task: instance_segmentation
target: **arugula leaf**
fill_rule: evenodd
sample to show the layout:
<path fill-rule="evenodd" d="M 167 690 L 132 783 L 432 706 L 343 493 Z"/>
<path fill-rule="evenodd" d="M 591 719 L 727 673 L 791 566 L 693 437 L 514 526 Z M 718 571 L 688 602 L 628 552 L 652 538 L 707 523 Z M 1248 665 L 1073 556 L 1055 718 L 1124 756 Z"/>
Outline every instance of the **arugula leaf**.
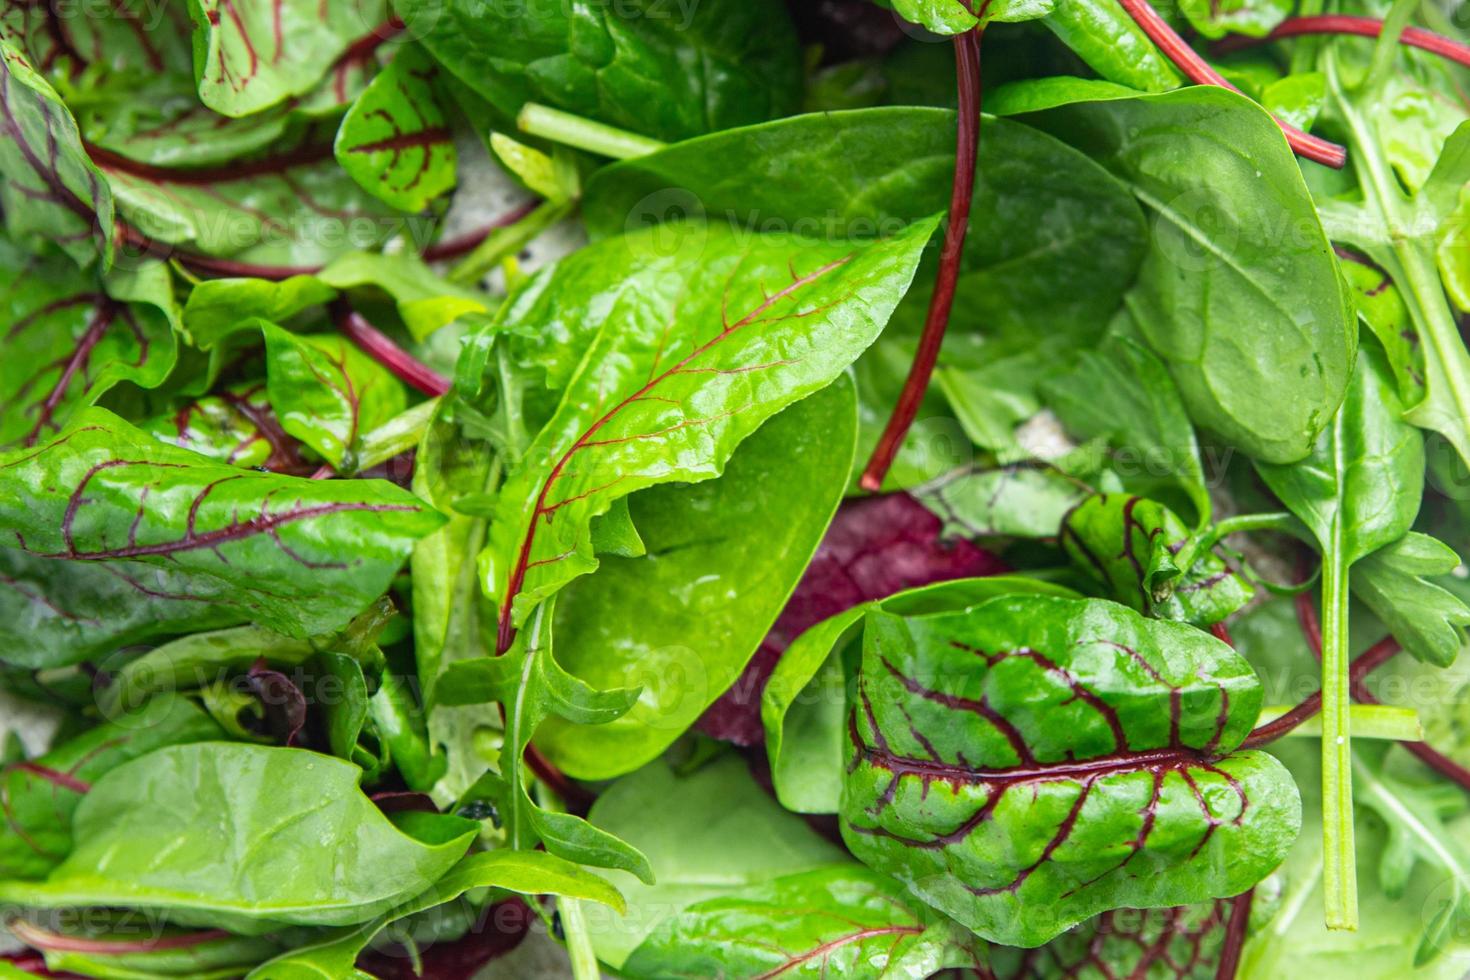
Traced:
<path fill-rule="evenodd" d="M 399 0 L 394 6 L 430 54 L 503 115 L 513 118 L 526 101 L 545 103 L 659 139 L 676 139 L 763 120 L 793 111 L 800 98 L 800 72 L 796 39 L 783 6 L 773 0 L 709 0 L 684 8 L 654 0 L 634 0 L 618 6 L 583 4 L 571 7 L 556 0 L 532 0 L 512 8 L 454 0 Z M 691 76 L 689 65 L 702 66 Z"/>
<path fill-rule="evenodd" d="M 343 120 L 333 146 L 338 163 L 366 190 L 392 206 L 407 211 L 421 211 L 435 198 L 454 187 L 457 156 L 443 110 L 439 106 L 433 84 L 435 65 L 416 47 L 402 48 L 388 68 L 378 74 L 353 104 Z"/>
<path fill-rule="evenodd" d="M 921 905 L 913 907 L 901 885 L 876 871 L 844 864 L 781 877 L 694 904 L 663 922 L 631 955 L 623 967 L 628 974 L 641 977 L 778 975 L 795 977 L 862 976 L 876 980 L 929 975 L 945 967 L 974 967 L 982 964 L 977 940 L 958 925 Z"/>
<path fill-rule="evenodd" d="M 736 445 L 779 409 L 830 383 L 876 336 L 914 274 L 921 249 L 936 225 L 930 219 L 876 243 L 818 242 L 785 235 L 740 235 L 724 225 L 682 225 L 673 250 L 659 255 L 655 229 L 592 245 L 551 268 L 532 290 L 552 290 L 544 305 L 513 321 L 520 330 L 537 334 L 560 330 L 569 317 L 591 339 L 577 372 L 567 379 L 561 405 L 500 487 L 483 562 L 483 584 L 500 606 L 500 649 L 537 604 L 575 577 L 595 569 L 589 523 L 617 499 L 642 488 L 676 480 L 697 481 L 718 475 Z M 637 305 L 612 303 L 597 281 L 617 277 L 614 296 L 639 293 Z"/>
<path fill-rule="evenodd" d="M 1427 535 L 1411 532 L 1370 554 L 1354 567 L 1351 582 L 1352 593 L 1364 602 L 1413 656 L 1427 663 L 1444 668 L 1453 663 L 1465 641 L 1463 627 L 1470 626 L 1470 608 L 1462 598 L 1434 583 L 1428 576 L 1444 576 L 1454 571 L 1462 562 L 1454 549 Z"/>
<path fill-rule="evenodd" d="M 77 808 L 74 821 L 75 848 L 42 882 L 0 882 L 0 897 L 29 907 L 50 908 L 84 905 L 126 906 L 167 912 L 171 920 L 190 925 L 225 928 L 242 935 L 263 935 L 287 924 L 338 926 L 364 922 L 424 891 L 464 854 L 473 834 L 429 845 L 400 832 L 357 788 L 361 772 L 352 764 L 303 750 L 213 742 L 163 748 L 115 768 L 97 781 Z M 352 848 L 324 848 L 321 842 L 351 839 Z"/>
<path fill-rule="evenodd" d="M 1224 620 L 1249 602 L 1254 591 L 1216 551 L 1203 549 L 1175 513 L 1155 501 L 1132 495 L 1096 494 L 1076 505 L 1062 524 L 1061 542 L 1074 564 L 1105 587 L 1110 597 L 1150 616 L 1190 623 L 1203 628 Z"/>
<path fill-rule="evenodd" d="M 629 497 L 629 511 L 647 552 L 635 557 L 604 557 L 599 572 L 575 583 L 557 598 L 557 658 L 567 670 L 596 688 L 640 686 L 640 699 L 627 714 L 604 724 L 582 727 L 551 718 L 537 733 L 537 743 L 560 769 L 579 778 L 602 779 L 624 774 L 654 759 L 740 677 L 741 668 L 758 648 L 794 588 L 840 500 L 852 466 L 857 420 L 851 382 L 843 379 L 776 415 L 740 445 L 720 479 L 685 487 L 660 487 Z"/>
<path fill-rule="evenodd" d="M 92 782 L 120 765 L 165 746 L 218 739 L 221 730 L 202 710 L 184 698 L 162 698 L 144 703 L 137 710 L 110 712 L 106 721 L 65 742 L 34 760 L 0 768 L 0 800 L 4 801 L 0 838 L 0 879 L 31 879 L 44 877 L 73 850 L 73 816 L 78 805 L 90 791 Z"/>
<path fill-rule="evenodd" d="M 1260 705 L 1260 685 L 1249 665 L 1223 643 L 1189 626 L 1144 619 L 1130 609 L 1102 601 L 1018 595 L 995 598 L 960 612 L 904 617 L 876 610 L 866 616 L 859 681 L 849 713 L 850 734 L 841 810 L 843 838 L 861 861 L 898 877 L 913 893 L 994 942 L 1034 947 L 1088 916 L 1113 907 L 1174 905 L 1236 894 L 1260 880 L 1284 857 L 1300 825 L 1300 804 L 1285 768 L 1264 753 L 1234 751 L 1253 725 Z"/>
<path fill-rule="evenodd" d="M 298 637 L 338 630 L 384 591 L 416 540 L 439 526 L 443 519 L 407 493 L 383 481 L 310 481 L 235 468 L 160 443 L 102 409 L 83 412 L 73 426 L 40 447 L 0 455 L 0 525 L 9 546 L 37 558 L 109 563 L 125 579 L 138 567 L 164 569 L 170 595 L 224 606 L 269 628 Z M 134 587 L 145 594 L 150 588 L 139 581 Z"/>
<path fill-rule="evenodd" d="M 1341 402 L 1352 368 L 1356 337 L 1354 318 L 1329 245 L 1298 168 L 1270 115 L 1245 97 L 1217 87 L 1201 86 L 1159 95 L 1126 95 L 1044 78 L 990 102 L 993 111 L 1026 113 L 1025 119 L 1088 153 L 1129 186 L 1153 218 L 1153 232 L 1138 278 L 1124 302 L 1143 339 L 1168 366 L 1194 422 L 1255 458 L 1269 463 L 1286 463 L 1304 457 Z M 1290 225 L 1290 236 L 1275 230 Z"/>

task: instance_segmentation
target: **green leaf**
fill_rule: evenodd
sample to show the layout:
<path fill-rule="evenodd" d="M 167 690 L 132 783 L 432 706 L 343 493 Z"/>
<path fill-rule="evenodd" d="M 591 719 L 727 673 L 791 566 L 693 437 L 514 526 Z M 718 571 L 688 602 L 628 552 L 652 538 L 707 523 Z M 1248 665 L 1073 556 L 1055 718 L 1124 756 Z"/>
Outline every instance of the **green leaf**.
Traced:
<path fill-rule="evenodd" d="M 1457 595 L 1434 583 L 1429 577 L 1449 575 L 1461 564 L 1459 555 L 1447 545 L 1428 535 L 1411 532 L 1358 562 L 1351 578 L 1352 593 L 1364 602 L 1413 656 L 1429 664 L 1445 668 L 1453 663 L 1465 641 L 1464 626 L 1470 626 L 1470 607 Z"/>
<path fill-rule="evenodd" d="M 1304 457 L 1341 402 L 1352 369 L 1356 332 L 1351 306 L 1340 284 L 1336 263 L 1297 165 L 1273 119 L 1247 98 L 1217 87 L 1199 86 L 1171 93 L 1126 97 L 1077 86 L 1062 78 L 1030 83 L 1028 95 L 1012 97 L 1030 112 L 1025 118 L 1094 157 L 1131 188 L 1152 218 L 1153 233 L 1139 276 L 1124 302 L 1144 340 L 1168 366 L 1194 422 L 1254 458 L 1283 464 Z"/>
<path fill-rule="evenodd" d="M 1068 512 L 1091 493 L 1090 488 L 1059 470 L 1034 460 L 1005 466 L 975 466 L 958 469 L 914 490 L 914 497 L 945 520 L 944 533 L 973 537 L 1016 537 L 1046 539 L 1056 537 Z"/>
<path fill-rule="evenodd" d="M 79 270 L 70 259 L 55 253 L 32 257 L 0 237 L 0 400 L 0 447 L 31 445 L 60 429 L 76 411 L 93 403 L 116 385 L 127 380 L 144 389 L 161 385 L 176 363 L 176 341 L 167 315 L 173 303 L 168 271 L 161 263 L 144 264 L 125 289 L 120 282 L 108 283 L 92 271 Z"/>
<path fill-rule="evenodd" d="M 245 468 L 264 467 L 275 472 L 301 473 L 314 468 L 301 459 L 299 445 L 283 430 L 273 414 L 265 382 L 242 382 L 188 403 L 176 410 L 137 423 L 139 429 L 151 434 L 161 442 L 194 452 L 214 460 Z"/>
<path fill-rule="evenodd" d="M 993 975 L 1013 980 L 1034 975 L 1039 966 L 1044 976 L 1072 977 L 1096 969 L 1116 977 L 1170 977 L 1176 980 L 1214 980 L 1231 910 L 1229 900 L 1162 909 L 1120 909 L 1105 913 L 1070 929 L 1036 950 L 991 946 Z M 1253 912 L 1262 908 L 1265 888 L 1255 898 Z"/>
<path fill-rule="evenodd" d="M 23 920 L 12 923 L 13 930 L 44 949 L 47 968 L 53 972 L 112 980 L 156 980 L 175 976 L 189 980 L 234 980 L 255 964 L 280 952 L 280 943 L 270 938 L 241 937 L 156 928 L 153 935 L 142 935 L 134 913 L 124 912 L 113 916 L 116 924 L 96 921 L 106 916 L 95 912 L 83 917 L 81 928 L 71 927 L 57 931 Z"/>
<path fill-rule="evenodd" d="M 1214 40 L 1233 33 L 1262 38 L 1293 12 L 1293 4 L 1288 0 L 1227 0 L 1212 4 L 1203 0 L 1186 0 L 1181 5 L 1182 11 L 1193 27 L 1205 37 Z"/>
<path fill-rule="evenodd" d="M 248 974 L 246 980 L 333 980 L 353 976 L 354 964 L 361 952 L 391 923 L 448 903 L 473 889 L 492 888 L 515 892 L 525 896 L 555 895 L 599 902 L 620 911 L 624 908 L 620 894 L 603 879 L 571 863 L 543 852 L 499 850 L 468 855 L 437 880 L 431 887 L 382 916 L 363 925 L 334 933 L 317 943 L 294 950 L 260 966 Z"/>
<path fill-rule="evenodd" d="M 44 882 L 0 883 L 0 898 L 33 907 L 52 908 L 82 905 L 123 906 L 163 912 L 182 924 L 223 928 L 247 936 L 278 930 L 284 924 L 334 926 L 362 923 L 425 891 L 465 853 L 473 834 L 440 844 L 425 844 L 400 832 L 356 786 L 362 772 L 350 763 L 304 750 L 216 742 L 163 748 L 111 770 L 92 787 L 75 813 L 76 848 Z"/>
<path fill-rule="evenodd" d="M 983 964 L 977 940 L 956 924 L 910 900 L 901 884 L 869 869 L 842 864 L 789 875 L 696 903 L 663 922 L 630 956 L 623 968 L 628 975 L 642 977 L 784 976 L 797 977 L 860 976 L 877 980 L 930 976 L 946 967 L 975 967 Z"/>
<path fill-rule="evenodd" d="M 1176 88 L 1184 82 L 1173 66 L 1132 18 L 1113 0 L 1071 0 L 1054 6 L 1043 22 L 1066 45 L 1103 78 L 1135 90 L 1160 92 Z"/>
<path fill-rule="evenodd" d="M 424 713 L 406 679 L 386 670 L 380 675 L 378 688 L 368 703 L 375 734 L 409 789 L 418 792 L 429 792 L 444 772 L 445 761 L 442 755 L 436 755 L 428 740 Z"/>
<path fill-rule="evenodd" d="M 171 595 L 224 606 L 279 632 L 299 637 L 336 631 L 383 593 L 415 541 L 441 525 L 444 519 L 409 494 L 384 481 L 313 481 L 235 468 L 160 443 L 99 408 L 82 413 L 75 425 L 40 447 L 0 455 L 0 524 L 6 544 L 38 558 L 109 563 L 110 570 L 126 578 L 138 570 L 162 569 Z"/>
<path fill-rule="evenodd" d="M 338 471 L 356 470 L 362 435 L 404 411 L 408 403 L 403 386 L 389 371 L 340 334 L 297 335 L 265 322 L 261 327 L 265 338 L 269 397 L 282 428 L 325 458 Z"/>
<path fill-rule="evenodd" d="M 681 8 L 654 0 L 632 0 L 624 5 L 570 7 L 555 0 L 534 0 L 512 8 L 455 0 L 400 0 L 394 7 L 433 57 L 506 117 L 514 117 L 526 101 L 542 103 L 659 139 L 677 139 L 781 116 L 793 111 L 800 101 L 801 79 L 797 43 L 787 12 L 776 0 L 713 0 Z"/>
<path fill-rule="evenodd" d="M 509 625 L 522 623 L 535 605 L 577 576 L 595 569 L 589 523 L 617 499 L 642 488 L 673 481 L 696 482 L 718 476 L 735 446 L 781 408 L 827 385 L 874 339 L 914 275 L 920 251 L 936 226 L 932 219 L 876 242 L 813 241 L 780 234 L 741 235 L 724 225 L 680 224 L 672 249 L 659 251 L 659 228 L 596 244 L 571 255 L 528 286 L 538 305 L 524 314 L 513 299 L 507 307 L 518 329 L 537 335 L 562 331 L 568 321 L 592 338 L 557 410 L 501 486 L 482 564 L 485 589 L 501 606 L 502 646 Z M 614 297 L 636 294 L 637 305 L 615 302 Z"/>
<path fill-rule="evenodd" d="M 844 841 L 861 860 L 904 881 L 913 893 L 994 942 L 1034 947 L 1083 919 L 1109 908 L 1167 906 L 1236 894 L 1261 880 L 1284 857 L 1300 825 L 1300 802 L 1286 770 L 1264 753 L 1234 751 L 1253 726 L 1262 700 L 1259 683 L 1249 665 L 1228 646 L 1191 626 L 1154 620 L 1109 602 L 1019 595 L 996 598 L 962 611 L 905 618 L 878 610 L 867 614 L 857 689 L 850 710 L 850 735 L 841 811 Z"/>
<path fill-rule="evenodd" d="M 338 163 L 368 192 L 400 210 L 417 212 L 455 185 L 457 156 L 444 113 L 439 104 L 432 81 L 436 70 L 431 61 L 416 47 L 401 48 L 391 64 L 374 78 L 344 117 L 333 148 Z"/>
<path fill-rule="evenodd" d="M 1138 496 L 1096 493 L 1069 512 L 1062 526 L 1061 543 L 1076 566 L 1103 586 L 1108 597 L 1153 617 L 1190 623 L 1202 629 L 1222 621 L 1249 602 L 1254 590 L 1214 550 L 1201 550 L 1200 543 L 1178 517 L 1164 505 Z"/>
<path fill-rule="evenodd" d="M 591 935 L 600 961 L 621 970 L 630 955 L 664 920 L 692 904 L 739 888 L 844 860 L 843 851 L 814 832 L 798 817 L 784 811 L 755 784 L 743 760 L 727 755 L 688 774 L 678 775 L 661 759 L 617 782 L 599 796 L 588 817 L 594 824 L 629 841 L 648 856 L 658 881 L 650 886 L 621 873 L 612 875 L 627 901 L 627 912 Z"/>
<path fill-rule="evenodd" d="M 149 701 L 136 710 L 108 712 L 106 720 L 32 761 L 0 768 L 0 798 L 5 802 L 0 830 L 0 879 L 31 879 L 44 877 L 73 850 L 73 815 L 95 780 L 126 762 L 165 746 L 220 738 L 220 730 L 203 711 L 186 699 L 167 697 Z"/>
<path fill-rule="evenodd" d="M 1121 477 L 1126 487 L 1142 495 L 1171 486 L 1183 492 L 1192 505 L 1199 526 L 1209 523 L 1211 505 L 1195 434 L 1176 387 L 1164 364 L 1151 352 L 1126 336 L 1111 335 L 1095 350 L 1083 351 L 1074 369 L 1041 382 L 1042 391 L 1048 403 L 1071 432 L 1084 439 L 1104 438 L 1111 448 L 1111 469 Z"/>
<path fill-rule="evenodd" d="M 537 745 L 564 771 L 579 778 L 602 779 L 626 773 L 656 758 L 736 680 L 790 596 L 840 501 L 852 464 L 856 416 L 851 383 L 842 379 L 773 417 L 736 450 L 722 478 L 692 486 L 656 488 L 627 498 L 648 554 L 633 558 L 604 557 L 599 572 L 575 583 L 557 598 L 557 658 L 568 670 L 596 687 L 641 686 L 639 701 L 621 718 L 589 727 L 550 719 L 537 733 Z"/>
<path fill-rule="evenodd" d="M 18 238 L 36 237 L 56 243 L 81 266 L 100 256 L 103 269 L 110 266 L 115 233 L 113 197 L 106 182 L 83 148 L 75 120 L 56 92 L 11 35 L 0 39 L 0 147 L 0 199 L 9 233 Z"/>
<path fill-rule="evenodd" d="M 320 5 L 314 0 L 281 0 L 273 5 L 240 7 L 218 0 L 189 0 L 188 11 L 195 28 L 194 51 L 199 97 L 207 107 L 226 116 L 241 117 L 310 91 L 352 42 L 369 34 L 387 18 L 382 0 Z"/>
<path fill-rule="evenodd" d="M 881 600 L 860 604 L 819 623 L 802 633 L 782 654 L 762 693 L 761 712 L 773 785 L 778 799 L 786 808 L 803 813 L 836 813 L 840 808 L 843 758 L 847 739 L 846 722 L 847 675 L 842 656 L 868 611 L 877 609 L 906 614 L 962 608 L 1003 594 L 1030 593 L 1077 597 L 1070 589 L 1023 576 L 1000 575 L 947 581 L 900 592 Z"/>

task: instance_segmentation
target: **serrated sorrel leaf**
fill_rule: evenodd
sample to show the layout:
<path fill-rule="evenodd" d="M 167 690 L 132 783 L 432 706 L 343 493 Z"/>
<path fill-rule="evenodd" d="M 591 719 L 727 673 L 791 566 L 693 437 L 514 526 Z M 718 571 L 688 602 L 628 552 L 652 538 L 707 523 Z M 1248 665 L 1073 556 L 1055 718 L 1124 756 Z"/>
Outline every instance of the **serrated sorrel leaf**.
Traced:
<path fill-rule="evenodd" d="M 1092 914 L 1120 906 L 1168 906 L 1237 894 L 1259 881 L 1282 860 L 1300 825 L 1300 799 L 1286 770 L 1263 752 L 1234 752 L 1257 718 L 1262 690 L 1250 666 L 1223 642 L 1186 625 L 1150 620 L 1108 601 L 1016 595 L 993 599 L 963 611 L 905 618 L 876 610 L 867 616 L 858 682 L 849 711 L 849 742 L 841 812 L 844 839 L 860 859 L 901 879 L 915 894 L 994 942 L 1035 947 Z"/>
<path fill-rule="evenodd" d="M 165 569 L 190 600 L 229 607 L 265 626 L 297 637 L 336 631 L 382 593 L 417 539 L 442 524 L 442 517 L 406 492 L 384 481 L 314 481 L 236 468 L 163 444 L 102 409 L 83 412 L 74 426 L 38 447 L 0 455 L 0 543 L 43 559 L 119 563 L 118 568 L 142 565 Z"/>

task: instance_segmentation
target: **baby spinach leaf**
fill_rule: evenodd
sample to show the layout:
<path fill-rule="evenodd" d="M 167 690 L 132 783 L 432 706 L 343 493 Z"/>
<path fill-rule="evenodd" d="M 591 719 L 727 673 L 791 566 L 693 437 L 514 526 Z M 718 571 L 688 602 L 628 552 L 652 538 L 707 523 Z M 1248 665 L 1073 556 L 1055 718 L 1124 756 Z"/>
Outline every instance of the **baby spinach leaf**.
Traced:
<path fill-rule="evenodd" d="M 1254 36 L 1264 36 L 1281 21 L 1292 13 L 1293 5 L 1287 0 L 1233 0 L 1212 4 L 1198 0 L 1186 0 L 1181 5 L 1182 11 L 1190 24 L 1206 38 L 1218 39 L 1230 33 L 1236 33 Z"/>
<path fill-rule="evenodd" d="M 164 569 L 176 596 L 228 607 L 272 629 L 299 637 L 338 630 L 384 591 L 416 540 L 439 526 L 443 519 L 409 494 L 383 481 L 310 481 L 235 468 L 162 444 L 102 409 L 90 409 L 67 431 L 38 447 L 0 455 L 0 522 L 9 546 L 40 558 L 109 563 L 120 575 L 140 566 Z"/>
<path fill-rule="evenodd" d="M 536 604 L 597 564 L 591 548 L 590 522 L 617 499 L 642 488 L 677 480 L 695 482 L 717 476 L 736 445 L 781 408 L 829 384 L 874 339 L 914 275 L 920 251 L 936 225 L 933 220 L 916 223 L 893 237 L 869 243 L 803 240 L 790 235 L 741 235 L 726 225 L 681 224 L 676 246 L 660 255 L 656 228 L 582 249 L 553 268 L 541 283 L 555 291 L 550 306 L 514 323 L 520 331 L 558 333 L 573 310 L 597 311 L 578 328 L 592 339 L 554 414 L 500 489 L 482 564 L 484 585 L 500 606 L 500 648 Z M 611 294 L 593 289 L 583 271 L 590 265 L 623 279 Z"/>
<path fill-rule="evenodd" d="M 713 0 L 683 7 L 654 0 L 634 0 L 622 6 L 535 0 L 513 8 L 458 0 L 399 0 L 394 7 L 435 59 L 507 117 L 514 117 L 526 101 L 541 102 L 658 139 L 677 139 L 759 121 L 793 111 L 800 99 L 800 69 L 796 40 L 786 10 L 774 0 Z M 689 65 L 702 66 L 691 76 Z"/>
<path fill-rule="evenodd" d="M 740 976 L 780 975 L 793 977 L 862 976 L 879 980 L 930 975 L 946 967 L 974 967 L 981 963 L 978 940 L 958 925 L 910 899 L 902 885 L 888 877 L 859 866 L 842 864 L 789 875 L 695 903 L 663 922 L 630 956 L 623 968 L 629 975 L 643 977 Z"/>
<path fill-rule="evenodd" d="M 1177 88 L 1183 81 L 1174 67 L 1119 4 L 1110 0 L 1074 0 L 1055 4 L 1043 21 L 1057 37 L 1103 78 L 1135 90 L 1159 92 Z"/>
<path fill-rule="evenodd" d="M 83 148 L 74 117 L 13 36 L 0 37 L 0 134 L 0 173 L 6 178 L 0 185 L 0 199 L 10 235 L 20 238 L 39 236 L 56 244 L 80 265 L 87 265 L 100 255 L 102 268 L 110 265 L 115 234 L 113 197 L 107 184 Z"/>
<path fill-rule="evenodd" d="M 341 926 L 365 922 L 424 891 L 450 869 L 466 850 L 473 834 L 437 844 L 425 844 L 397 830 L 356 785 L 362 772 L 350 763 L 303 750 L 216 742 L 162 748 L 111 770 L 93 786 L 75 812 L 74 831 L 77 843 L 70 855 L 42 882 L 0 882 L 0 897 L 29 907 L 52 908 L 85 905 L 124 906 L 158 911 L 183 924 L 225 928 L 242 935 L 259 935 L 287 925 Z"/>
<path fill-rule="evenodd" d="M 217 739 L 221 734 L 218 726 L 192 702 L 182 698 L 162 698 L 147 702 L 134 711 L 108 713 L 108 720 L 63 743 L 34 760 L 0 768 L 0 879 L 31 879 L 44 877 L 73 850 L 73 815 L 82 799 L 90 792 L 93 781 L 126 762 L 165 746 Z"/>
<path fill-rule="evenodd" d="M 1102 94 L 1049 79 L 1031 85 L 1026 120 L 1064 139 L 1096 159 L 1127 184 L 1152 217 L 1153 234 L 1137 280 L 1124 301 L 1144 341 L 1167 363 L 1194 422 L 1255 458 L 1282 464 L 1304 457 L 1341 402 L 1353 365 L 1356 325 L 1331 250 L 1296 163 L 1271 117 L 1247 98 L 1215 86 L 1201 86 L 1159 95 Z"/>
<path fill-rule="evenodd" d="M 298 336 L 271 324 L 263 324 L 270 400 L 283 429 L 321 455 L 338 471 L 355 471 L 362 435 L 401 413 L 408 404 L 403 386 L 390 372 L 339 334 Z"/>
<path fill-rule="evenodd" d="M 851 382 L 841 377 L 828 388 L 778 413 L 738 447 L 721 478 L 692 486 L 655 488 L 628 498 L 631 514 L 647 553 L 628 558 L 604 557 L 597 573 L 576 582 L 557 598 L 557 658 L 567 670 L 596 688 L 641 687 L 639 699 L 627 714 L 603 724 L 584 726 L 550 718 L 537 733 L 537 744 L 560 769 L 582 779 L 602 779 L 624 774 L 656 758 L 741 676 L 741 669 L 759 647 L 801 575 L 845 489 L 853 460 L 856 418 Z"/>
<path fill-rule="evenodd" d="M 1062 525 L 1061 543 L 1075 564 L 1104 587 L 1109 597 L 1150 616 L 1190 623 L 1201 628 L 1220 622 L 1249 602 L 1254 591 L 1216 552 L 1203 548 L 1173 511 L 1154 501 L 1132 495 L 1094 494 L 1071 510 Z"/>
<path fill-rule="evenodd" d="M 315 0 L 280 0 L 267 7 L 235 5 L 224 0 L 191 0 L 187 8 L 195 27 L 194 50 L 199 97 L 211 109 L 226 116 L 244 116 L 310 91 L 352 42 L 365 35 L 385 19 L 385 5 L 379 0 L 319 5 Z"/>
<path fill-rule="evenodd" d="M 5 409 L 0 414 L 0 447 L 31 445 L 62 428 L 74 411 L 91 404 L 120 382 L 129 381 L 145 389 L 162 384 L 176 362 L 176 343 L 168 315 L 173 303 L 168 271 L 161 263 L 146 264 L 125 284 L 76 267 L 68 257 L 53 252 L 31 257 L 6 239 L 0 237 L 0 395 Z"/>
<path fill-rule="evenodd" d="M 1426 663 L 1445 668 L 1453 663 L 1465 641 L 1464 626 L 1470 626 L 1470 607 L 1457 595 L 1436 584 L 1429 576 L 1446 576 L 1462 563 L 1458 554 L 1447 545 L 1428 535 L 1413 532 L 1361 559 L 1352 572 L 1351 589 L 1387 626 L 1408 652 Z"/>
<path fill-rule="evenodd" d="M 1284 857 L 1300 825 L 1300 804 L 1289 775 L 1265 753 L 1234 751 L 1256 720 L 1261 698 L 1259 682 L 1247 663 L 1222 642 L 1189 626 L 1153 620 L 1106 601 L 1019 595 L 996 598 L 959 612 L 903 617 L 875 610 L 866 617 L 859 680 L 849 715 L 850 735 L 841 811 L 844 840 L 863 862 L 900 878 L 913 893 L 994 942 L 1035 946 L 1108 907 L 1173 905 L 1235 894 L 1258 882 Z"/>
<path fill-rule="evenodd" d="M 388 68 L 378 74 L 353 104 L 341 123 L 333 149 L 338 163 L 368 192 L 402 211 L 422 211 L 430 201 L 455 186 L 457 156 L 443 110 L 439 106 L 432 81 L 436 70 L 431 61 L 416 47 L 401 48 Z"/>
<path fill-rule="evenodd" d="M 1146 496 L 1162 486 L 1180 489 L 1193 506 L 1198 527 L 1209 523 L 1211 505 L 1195 434 L 1177 389 L 1164 364 L 1153 353 L 1125 336 L 1111 335 L 1095 350 L 1084 351 L 1073 370 L 1042 380 L 1041 388 L 1049 405 L 1072 433 L 1084 439 L 1104 438 L 1111 448 L 1112 468 L 1130 489 Z"/>
<path fill-rule="evenodd" d="M 588 817 L 595 825 L 632 843 L 648 856 L 657 879 L 654 884 L 645 884 L 622 872 L 611 875 L 627 900 L 627 912 L 591 935 L 599 959 L 614 969 L 622 969 L 628 958 L 663 921 L 696 902 L 795 873 L 827 866 L 844 860 L 843 852 L 763 793 L 739 758 L 727 754 L 689 773 L 676 773 L 665 760 L 658 760 L 613 784 L 595 803 Z"/>

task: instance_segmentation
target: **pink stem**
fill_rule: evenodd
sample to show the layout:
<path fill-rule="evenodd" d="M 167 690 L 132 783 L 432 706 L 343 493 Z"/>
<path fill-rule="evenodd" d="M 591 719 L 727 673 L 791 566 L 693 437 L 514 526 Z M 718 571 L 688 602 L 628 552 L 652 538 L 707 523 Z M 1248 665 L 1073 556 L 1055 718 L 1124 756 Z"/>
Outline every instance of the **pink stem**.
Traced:
<path fill-rule="evenodd" d="M 385 367 L 398 378 L 426 395 L 433 397 L 445 394 L 451 389 L 449 380 L 415 358 L 354 310 L 343 299 L 332 302 L 333 318 L 339 330 L 366 353 Z"/>
<path fill-rule="evenodd" d="M 1282 22 L 1267 37 L 1253 38 L 1239 36 L 1230 38 L 1219 45 L 1222 50 L 1233 50 L 1273 40 L 1308 35 L 1353 35 L 1371 38 L 1380 37 L 1385 25 L 1381 19 L 1346 15 L 1321 15 L 1293 18 Z M 1470 46 L 1427 30 L 1411 26 L 1403 28 L 1398 43 L 1430 52 L 1470 68 Z"/>

